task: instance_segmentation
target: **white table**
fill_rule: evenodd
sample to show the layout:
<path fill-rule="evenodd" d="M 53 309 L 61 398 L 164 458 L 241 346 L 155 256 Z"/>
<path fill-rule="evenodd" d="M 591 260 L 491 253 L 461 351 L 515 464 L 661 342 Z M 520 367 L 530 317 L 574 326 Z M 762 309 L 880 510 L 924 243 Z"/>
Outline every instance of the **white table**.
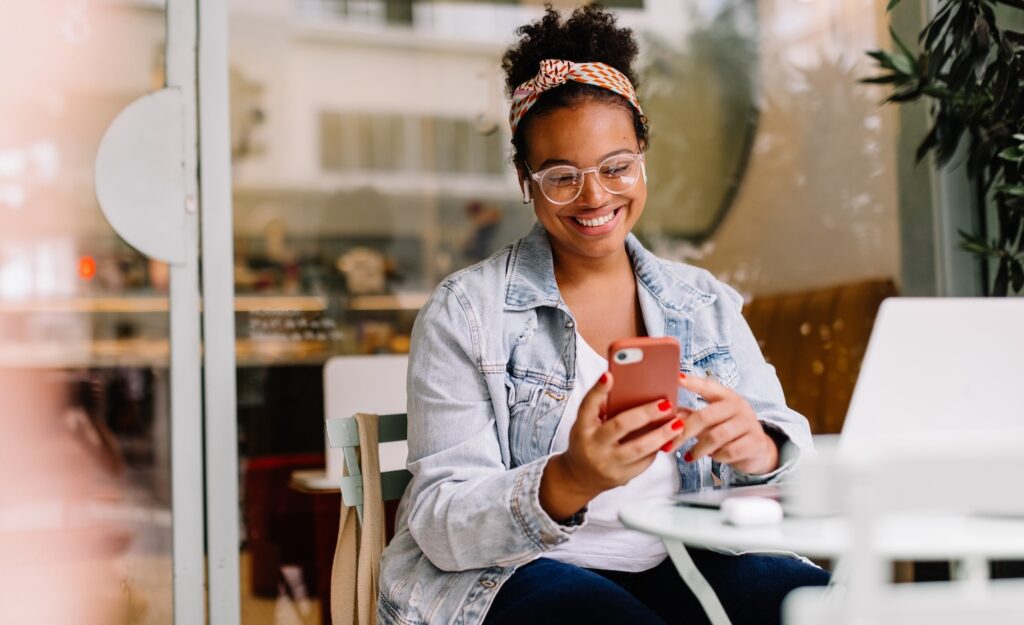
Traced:
<path fill-rule="evenodd" d="M 843 554 L 849 544 L 847 523 L 840 517 L 806 518 L 785 517 L 779 524 L 750 527 L 736 527 L 724 523 L 718 510 L 682 506 L 668 499 L 653 499 L 635 505 L 620 513 L 620 520 L 627 527 L 663 538 L 669 554 L 684 580 L 701 602 L 713 625 L 726 625 L 730 622 L 713 591 L 696 568 L 685 547 L 742 551 L 796 553 L 805 556 L 835 558 Z M 987 576 L 987 562 L 992 559 L 1024 559 L 1024 518 L 1007 518 L 958 515 L 895 515 L 879 522 L 877 537 L 879 551 L 884 557 L 895 560 L 958 560 L 964 562 L 963 570 L 968 577 Z"/>

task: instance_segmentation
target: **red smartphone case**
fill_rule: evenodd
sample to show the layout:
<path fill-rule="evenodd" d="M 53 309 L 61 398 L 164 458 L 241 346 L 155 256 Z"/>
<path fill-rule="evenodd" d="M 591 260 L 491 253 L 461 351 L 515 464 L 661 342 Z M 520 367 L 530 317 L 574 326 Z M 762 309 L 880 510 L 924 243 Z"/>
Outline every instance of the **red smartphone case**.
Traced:
<path fill-rule="evenodd" d="M 609 369 L 613 377 L 613 386 L 608 397 L 606 409 L 606 418 L 610 418 L 623 411 L 636 406 L 667 398 L 675 409 L 679 385 L 678 379 L 680 352 L 679 342 L 673 337 L 636 337 L 616 341 L 610 345 L 608 355 Z M 642 360 L 635 362 L 623 362 L 619 352 L 637 348 L 642 355 Z"/>

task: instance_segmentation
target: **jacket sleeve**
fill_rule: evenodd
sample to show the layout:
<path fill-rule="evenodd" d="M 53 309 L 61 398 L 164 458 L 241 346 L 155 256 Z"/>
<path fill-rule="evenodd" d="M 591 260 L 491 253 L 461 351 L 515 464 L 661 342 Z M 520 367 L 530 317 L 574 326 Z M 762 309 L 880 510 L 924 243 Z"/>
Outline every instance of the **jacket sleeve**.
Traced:
<path fill-rule="evenodd" d="M 418 317 L 412 335 L 408 381 L 408 468 L 414 476 L 407 495 L 409 512 L 408 528 L 418 545 L 433 564 L 446 572 L 530 562 L 548 549 L 567 540 L 577 526 L 562 525 L 554 521 L 540 506 L 538 494 L 541 476 L 550 456 L 510 469 L 503 461 L 492 400 L 479 363 L 479 323 L 471 314 L 471 306 L 450 284 L 439 287 Z"/>
<path fill-rule="evenodd" d="M 808 422 L 805 417 L 787 406 L 782 387 L 772 365 L 767 363 L 749 326 L 742 314 L 743 298 L 735 289 L 719 281 L 720 294 L 727 301 L 722 304 L 728 307 L 727 316 L 731 324 L 732 354 L 738 368 L 739 382 L 734 390 L 744 397 L 753 409 L 766 432 L 780 448 L 780 466 L 772 472 L 761 475 L 748 474 L 728 465 L 718 467 L 719 476 L 727 484 L 752 484 L 772 482 L 793 470 L 803 455 L 813 452 L 813 443 Z"/>

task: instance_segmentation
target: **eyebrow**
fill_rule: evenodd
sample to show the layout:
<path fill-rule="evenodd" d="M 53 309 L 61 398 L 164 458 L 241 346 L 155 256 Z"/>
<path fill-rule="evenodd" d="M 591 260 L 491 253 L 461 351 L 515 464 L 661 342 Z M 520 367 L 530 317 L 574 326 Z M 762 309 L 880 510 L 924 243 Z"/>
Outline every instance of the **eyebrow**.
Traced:
<path fill-rule="evenodd" d="M 577 166 L 577 164 L 573 161 L 565 159 L 548 159 L 541 164 L 536 171 L 540 171 L 552 166 L 563 165 L 568 165 Z M 624 153 L 631 153 L 634 151 L 628 148 L 622 148 L 608 153 L 602 156 L 598 160 L 599 163 L 612 156 Z"/>

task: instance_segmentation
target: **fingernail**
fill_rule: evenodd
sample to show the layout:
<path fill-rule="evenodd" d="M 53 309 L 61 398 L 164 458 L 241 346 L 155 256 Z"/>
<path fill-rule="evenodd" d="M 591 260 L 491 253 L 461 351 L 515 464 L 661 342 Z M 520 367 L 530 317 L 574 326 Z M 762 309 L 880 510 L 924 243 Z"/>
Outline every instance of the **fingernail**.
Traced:
<path fill-rule="evenodd" d="M 660 449 L 664 452 L 669 452 L 672 448 L 673 444 L 671 440 L 664 445 Z"/>
<path fill-rule="evenodd" d="M 657 405 L 658 410 L 663 411 L 668 411 L 671 407 L 671 403 L 666 399 L 662 399 Z"/>
<path fill-rule="evenodd" d="M 677 431 L 681 429 L 685 426 L 685 422 L 684 421 L 680 419 L 676 419 L 671 425 L 671 429 Z"/>
<path fill-rule="evenodd" d="M 690 452 L 686 452 L 683 457 L 684 461 L 688 463 L 693 461 L 693 457 L 691 453 Z"/>
<path fill-rule="evenodd" d="M 685 373 L 681 372 L 678 373 L 680 380 L 686 380 L 687 375 L 686 377 Z"/>
<path fill-rule="evenodd" d="M 599 380 L 599 383 L 603 385 L 608 383 L 608 373 L 606 372 L 601 375 L 601 376 Z"/>

